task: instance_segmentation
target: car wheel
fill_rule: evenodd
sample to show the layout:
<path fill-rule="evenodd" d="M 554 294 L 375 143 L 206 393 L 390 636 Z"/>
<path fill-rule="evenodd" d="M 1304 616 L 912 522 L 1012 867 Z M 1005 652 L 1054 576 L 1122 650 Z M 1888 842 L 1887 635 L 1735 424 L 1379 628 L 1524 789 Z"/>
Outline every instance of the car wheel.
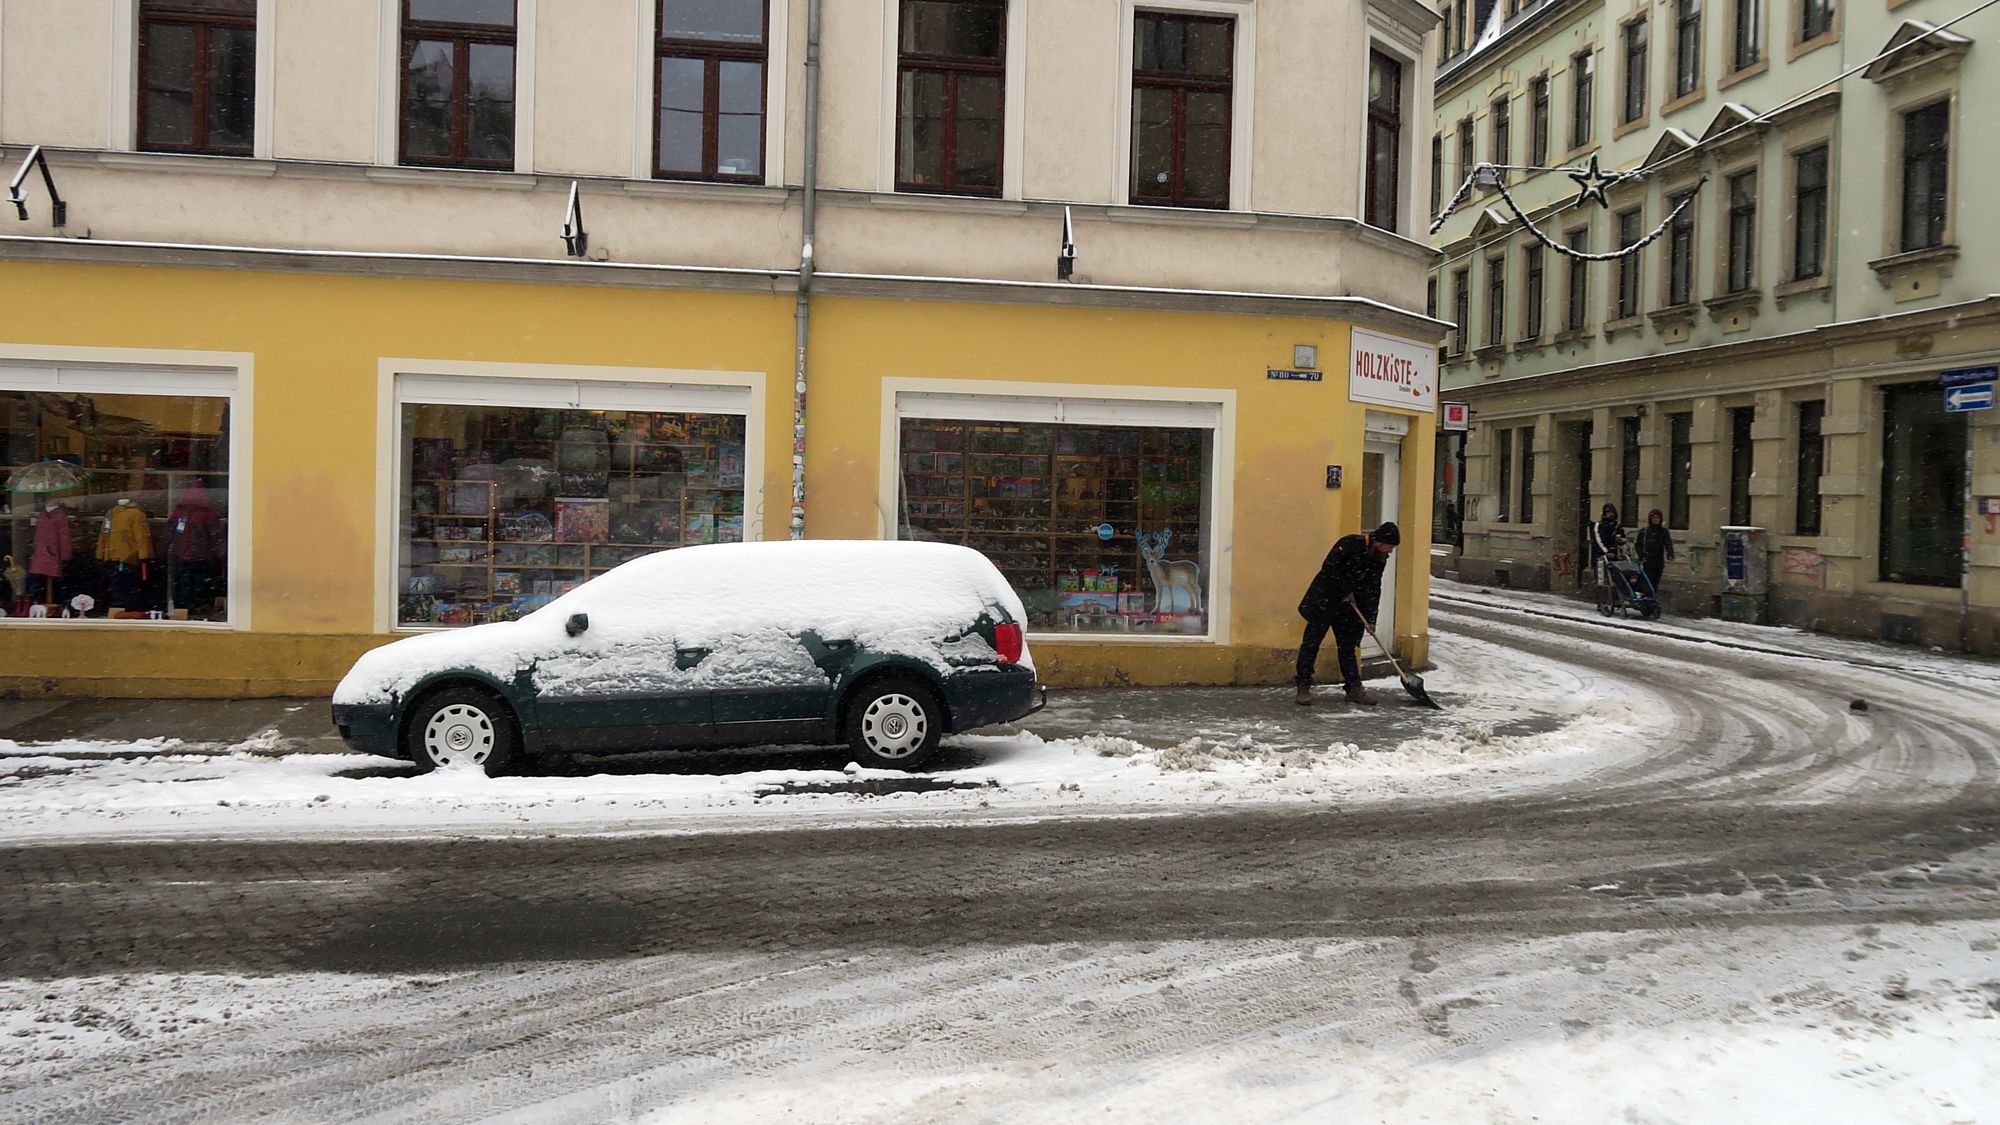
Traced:
<path fill-rule="evenodd" d="M 413 711 L 404 731 L 405 748 L 420 773 L 448 766 L 474 766 L 490 776 L 500 776 L 512 766 L 520 740 L 511 711 L 487 690 L 462 685 L 443 688 L 422 698 Z"/>
<path fill-rule="evenodd" d="M 847 713 L 847 740 L 860 764 L 897 769 L 915 769 L 934 755 L 943 734 L 944 712 L 936 695 L 928 686 L 910 679 L 888 679 L 869 684 L 854 696 Z"/>

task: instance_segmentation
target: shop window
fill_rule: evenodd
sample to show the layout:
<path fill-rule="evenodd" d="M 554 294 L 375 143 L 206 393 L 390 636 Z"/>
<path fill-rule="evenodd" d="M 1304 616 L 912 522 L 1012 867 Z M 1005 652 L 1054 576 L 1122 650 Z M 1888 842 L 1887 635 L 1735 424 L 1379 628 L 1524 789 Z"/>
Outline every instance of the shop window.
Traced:
<path fill-rule="evenodd" d="M 1497 522 L 1504 523 L 1510 522 L 1513 473 L 1513 430 L 1499 430 L 1498 439 L 1497 470 Z"/>
<path fill-rule="evenodd" d="M 1620 119 L 1621 124 L 1628 124 L 1644 117 L 1647 111 L 1648 58 L 1649 54 L 1647 19 L 1639 18 L 1625 25 L 1623 29 L 1623 45 L 1624 85 Z"/>
<path fill-rule="evenodd" d="M 1728 259 L 1726 285 L 1727 292 L 1734 294 L 1749 291 L 1756 282 L 1756 243 L 1757 175 L 1754 170 L 1730 177 L 1728 181 Z"/>
<path fill-rule="evenodd" d="M 1211 510 L 1214 444 L 1212 429 L 1137 425 L 1091 425 L 905 417 L 900 428 L 902 538 L 965 544 L 988 556 L 1022 598 L 1032 631 L 1046 633 L 1202 635 L 1210 632 Z"/>
<path fill-rule="evenodd" d="M 401 158 L 403 163 L 503 169 L 514 166 L 516 0 L 403 0 L 402 52 L 403 76 L 401 127 Z"/>
<path fill-rule="evenodd" d="M 255 94 L 256 0 L 143 0 L 139 12 L 138 83 L 138 147 L 148 151 L 251 155 Z"/>
<path fill-rule="evenodd" d="M 1644 522 L 1639 515 L 1639 479 L 1641 460 L 1641 419 L 1635 416 L 1620 418 L 1620 511 L 1625 523 L 1642 526 Z"/>
<path fill-rule="evenodd" d="M 1678 98 L 1693 94 L 1700 86 L 1702 71 L 1702 0 L 1677 0 L 1675 35 L 1675 93 Z"/>
<path fill-rule="evenodd" d="M 899 30 L 897 190 L 996 196 L 1001 190 L 1006 14 L 1005 0 L 901 0 Z"/>
<path fill-rule="evenodd" d="M 1401 143 L 1403 131 L 1404 68 L 1401 62 L 1379 51 L 1371 51 L 1369 58 L 1369 93 L 1367 110 L 1366 223 L 1391 232 L 1399 229 L 1401 174 Z"/>
<path fill-rule="evenodd" d="M 1519 520 L 1522 524 L 1532 523 L 1534 518 L 1534 484 L 1535 472 L 1534 449 L 1535 428 L 1530 426 L 1520 428 L 1519 444 L 1521 457 Z"/>
<path fill-rule="evenodd" d="M 1682 412 L 1669 415 L 1669 500 L 1667 517 L 1669 528 L 1676 530 L 1688 530 L 1690 517 L 1690 485 L 1692 470 L 1692 412 Z"/>
<path fill-rule="evenodd" d="M 1961 545 L 1967 528 L 1964 502 L 1967 428 L 1961 419 L 1947 414 L 1935 382 L 1884 388 L 1884 449 L 1880 541 L 1880 574 L 1883 581 L 1938 586 L 1959 586 L 1962 566 Z"/>
<path fill-rule="evenodd" d="M 1731 526 L 1750 526 L 1752 512 L 1750 487 L 1755 468 L 1755 454 L 1753 434 L 1755 411 L 1754 407 L 1732 408 L 1728 413 L 1731 427 L 1730 470 L 1728 521 Z"/>
<path fill-rule="evenodd" d="M 1901 203 L 1901 251 L 1908 252 L 1940 246 L 1944 242 L 1949 168 L 1949 101 L 1941 101 L 1903 114 L 1902 198 Z"/>
<path fill-rule="evenodd" d="M 401 407 L 401 519 L 397 621 L 402 626 L 455 626 L 514 619 L 619 563 L 664 549 L 745 539 L 745 417 L 740 414 L 406 402 Z"/>
<path fill-rule="evenodd" d="M 1234 23 L 1232 19 L 1140 12 L 1135 16 L 1130 200 L 1135 204 L 1227 208 L 1231 172 Z"/>
<path fill-rule="evenodd" d="M 1590 142 L 1594 129 L 1594 52 L 1587 50 L 1571 57 L 1572 93 L 1571 148 L 1580 149 Z"/>
<path fill-rule="evenodd" d="M 153 622 L 225 622 L 229 603 L 230 400 L 225 394 L 187 393 L 76 393 L 62 389 L 59 374 L 49 390 L 0 389 L 0 441 L 6 464 L 8 617 L 56 619 L 108 619 Z M 92 372 L 89 383 L 103 385 L 102 373 Z"/>
<path fill-rule="evenodd" d="M 1670 307 L 1690 304 L 1694 298 L 1693 285 L 1695 246 L 1695 208 L 1692 201 L 1692 191 L 1669 198 L 1668 203 L 1669 210 L 1678 208 L 1678 212 L 1670 223 L 1667 239 L 1667 302 Z"/>
<path fill-rule="evenodd" d="M 1798 154 L 1795 158 L 1794 253 L 1793 280 L 1802 280 L 1820 277 L 1824 271 L 1828 213 L 1828 147 L 1820 146 Z"/>
<path fill-rule="evenodd" d="M 1532 169 L 1538 170 L 1548 165 L 1550 141 L 1550 81 L 1547 76 L 1535 78 L 1530 87 L 1531 121 L 1528 163 Z"/>
<path fill-rule="evenodd" d="M 767 0 L 659 0 L 655 57 L 655 178 L 759 183 L 763 180 L 765 135 Z"/>
<path fill-rule="evenodd" d="M 1796 534 L 1816 536 L 1821 534 L 1822 518 L 1821 478 L 1824 470 L 1824 448 L 1823 425 L 1825 403 L 1822 399 L 1798 403 L 1795 526 Z"/>
<path fill-rule="evenodd" d="M 1587 327 L 1589 292 L 1589 261 L 1580 257 L 1572 256 L 1567 258 L 1568 283 L 1565 328 L 1570 331 L 1582 331 Z M 1578 254 L 1588 253 L 1589 227 L 1580 227 L 1567 232 L 1567 246 Z"/>
<path fill-rule="evenodd" d="M 1618 261 L 1618 286 L 1616 312 L 1618 318 L 1623 319 L 1638 316 L 1640 307 L 1641 257 L 1638 252 L 1624 254 Z M 1616 218 L 1620 248 L 1635 247 L 1641 235 L 1641 212 L 1636 208 L 1618 214 Z"/>

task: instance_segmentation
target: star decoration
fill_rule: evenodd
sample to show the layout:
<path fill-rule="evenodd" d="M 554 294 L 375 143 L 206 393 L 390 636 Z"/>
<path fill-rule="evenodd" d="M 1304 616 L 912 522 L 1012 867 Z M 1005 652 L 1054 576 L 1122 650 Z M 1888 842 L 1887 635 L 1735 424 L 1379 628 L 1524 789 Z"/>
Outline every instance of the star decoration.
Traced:
<path fill-rule="evenodd" d="M 1587 167 L 1580 171 L 1570 171 L 1566 174 L 1580 186 L 1580 193 L 1574 205 L 1579 207 L 1593 199 L 1600 207 L 1608 207 L 1606 189 L 1630 178 L 1626 173 L 1606 173 L 1600 169 L 1598 156 L 1594 154 L 1590 157 Z"/>

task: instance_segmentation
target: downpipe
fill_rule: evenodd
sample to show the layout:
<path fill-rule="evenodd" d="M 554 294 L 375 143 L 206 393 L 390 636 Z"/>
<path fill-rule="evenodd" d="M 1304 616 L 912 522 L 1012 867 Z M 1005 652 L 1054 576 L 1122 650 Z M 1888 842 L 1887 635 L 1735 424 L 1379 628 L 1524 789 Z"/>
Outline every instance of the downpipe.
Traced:
<path fill-rule="evenodd" d="M 795 306 L 795 371 L 792 437 L 792 502 L 789 530 L 790 540 L 802 540 L 805 536 L 805 464 L 810 292 L 814 269 L 815 248 L 821 25 L 822 0 L 809 0 L 806 51 L 805 131 L 803 157 L 803 206 L 800 258 Z"/>

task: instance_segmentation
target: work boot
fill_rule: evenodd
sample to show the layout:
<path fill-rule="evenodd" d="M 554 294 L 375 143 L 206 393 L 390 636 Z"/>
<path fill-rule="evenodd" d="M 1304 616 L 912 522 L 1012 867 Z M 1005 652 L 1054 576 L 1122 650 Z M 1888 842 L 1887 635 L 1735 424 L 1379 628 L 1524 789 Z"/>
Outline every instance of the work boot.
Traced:
<path fill-rule="evenodd" d="M 1296 703 L 1301 706 L 1312 706 L 1314 702 L 1311 686 L 1307 684 L 1302 684 L 1297 687 L 1295 699 Z"/>
<path fill-rule="evenodd" d="M 1344 689 L 1346 699 L 1349 703 L 1364 706 L 1375 706 L 1378 701 L 1375 695 L 1368 690 L 1365 686 L 1357 683 L 1348 685 Z"/>

